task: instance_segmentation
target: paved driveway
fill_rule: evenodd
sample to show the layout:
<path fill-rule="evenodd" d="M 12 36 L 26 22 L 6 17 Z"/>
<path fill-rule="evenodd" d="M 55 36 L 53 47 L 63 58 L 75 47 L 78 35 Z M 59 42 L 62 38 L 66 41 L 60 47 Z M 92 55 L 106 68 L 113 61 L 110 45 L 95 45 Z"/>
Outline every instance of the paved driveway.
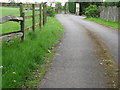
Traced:
<path fill-rule="evenodd" d="M 105 67 L 101 65 L 102 59 L 117 61 L 118 61 L 118 35 L 117 31 L 112 29 L 93 22 L 87 21 L 82 18 L 84 17 L 79 16 L 59 14 L 55 17 L 63 24 L 65 31 L 64 36 L 54 57 L 53 64 L 52 66 L 46 74 L 39 87 L 42 88 L 105 88 L 109 86 L 107 84 L 109 80 L 105 77 L 105 73 L 104 69 Z"/>

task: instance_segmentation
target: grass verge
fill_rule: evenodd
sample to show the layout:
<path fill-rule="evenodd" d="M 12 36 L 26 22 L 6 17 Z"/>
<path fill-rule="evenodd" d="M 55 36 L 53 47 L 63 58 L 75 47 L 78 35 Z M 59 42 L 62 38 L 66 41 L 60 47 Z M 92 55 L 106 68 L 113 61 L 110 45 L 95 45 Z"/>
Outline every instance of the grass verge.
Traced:
<path fill-rule="evenodd" d="M 118 22 L 110 21 L 111 20 L 106 20 L 98 18 L 85 18 L 85 20 L 93 21 L 100 24 L 111 27 L 117 29 L 118 29 Z"/>
<path fill-rule="evenodd" d="M 17 38 L 17 40 L 15 39 L 7 42 L 3 42 L 2 51 L 2 66 L 3 64 L 2 73 L 2 84 L 3 88 L 11 88 L 28 87 L 35 87 L 40 81 L 43 77 L 46 71 L 48 66 L 49 66 L 52 59 L 51 59 L 54 54 L 55 50 L 51 48 L 58 43 L 59 43 L 59 40 L 62 36 L 63 31 L 63 27 L 59 21 L 53 17 L 48 17 L 46 25 L 43 28 L 41 32 L 39 29 L 35 29 L 37 30 L 35 32 L 29 31 L 26 32 L 26 37 L 24 42 L 22 43 L 21 44 Z"/>

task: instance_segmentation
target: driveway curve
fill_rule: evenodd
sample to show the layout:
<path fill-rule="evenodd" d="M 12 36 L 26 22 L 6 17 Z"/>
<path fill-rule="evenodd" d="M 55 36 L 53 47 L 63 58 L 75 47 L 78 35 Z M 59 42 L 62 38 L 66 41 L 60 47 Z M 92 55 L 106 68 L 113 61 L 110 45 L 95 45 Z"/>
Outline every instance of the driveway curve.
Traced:
<path fill-rule="evenodd" d="M 106 78 L 105 73 L 106 73 L 104 69 L 105 67 L 100 64 L 103 64 L 101 60 L 103 59 L 107 59 L 112 60 L 116 62 L 118 62 L 118 33 L 117 31 L 99 24 L 85 20 L 84 21 L 84 17 L 66 14 L 60 14 L 55 17 L 63 24 L 65 30 L 63 39 L 62 39 L 60 44 L 57 49 L 57 51 L 55 55 L 53 60 L 53 64 L 46 74 L 44 78 L 41 82 L 41 84 L 37 87 L 42 88 L 105 88 L 110 86 L 106 84 L 109 82 L 107 81 L 112 82 Z"/>

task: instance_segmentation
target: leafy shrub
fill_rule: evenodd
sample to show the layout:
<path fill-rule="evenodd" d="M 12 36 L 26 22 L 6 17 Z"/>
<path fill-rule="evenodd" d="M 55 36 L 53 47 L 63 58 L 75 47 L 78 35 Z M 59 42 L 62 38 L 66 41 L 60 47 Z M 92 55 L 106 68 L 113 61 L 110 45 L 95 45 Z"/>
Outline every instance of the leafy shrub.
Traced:
<path fill-rule="evenodd" d="M 88 6 L 85 10 L 85 15 L 88 17 L 99 17 L 100 12 L 99 8 L 95 5 L 92 5 Z"/>
<path fill-rule="evenodd" d="M 46 13 L 47 11 L 47 15 L 51 17 L 54 17 L 55 16 L 55 12 L 53 8 L 54 7 L 48 7 Z"/>
<path fill-rule="evenodd" d="M 76 3 L 74 2 L 68 2 L 68 6 L 69 12 L 75 14 L 76 12 Z"/>

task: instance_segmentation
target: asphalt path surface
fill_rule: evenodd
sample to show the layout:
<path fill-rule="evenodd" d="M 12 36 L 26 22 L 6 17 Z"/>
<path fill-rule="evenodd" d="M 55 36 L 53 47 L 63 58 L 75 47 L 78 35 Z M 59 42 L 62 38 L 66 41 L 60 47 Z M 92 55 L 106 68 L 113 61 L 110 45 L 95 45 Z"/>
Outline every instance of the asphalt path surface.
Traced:
<path fill-rule="evenodd" d="M 53 64 L 46 74 L 44 78 L 39 86 L 41 88 L 105 88 L 107 87 L 106 82 L 107 84 L 107 80 L 105 77 L 104 73 L 105 73 L 103 68 L 100 64 L 100 58 L 102 54 L 101 50 L 107 53 L 108 57 L 107 56 L 103 54 L 102 58 L 108 58 L 117 62 L 118 62 L 118 33 L 117 31 L 113 29 L 90 21 L 84 20 L 84 17 L 80 16 L 71 15 L 67 14 L 60 14 L 55 17 L 63 24 L 65 30 L 63 38 L 61 41 L 60 45 L 58 46 L 57 51 L 55 55 L 53 60 Z"/>

